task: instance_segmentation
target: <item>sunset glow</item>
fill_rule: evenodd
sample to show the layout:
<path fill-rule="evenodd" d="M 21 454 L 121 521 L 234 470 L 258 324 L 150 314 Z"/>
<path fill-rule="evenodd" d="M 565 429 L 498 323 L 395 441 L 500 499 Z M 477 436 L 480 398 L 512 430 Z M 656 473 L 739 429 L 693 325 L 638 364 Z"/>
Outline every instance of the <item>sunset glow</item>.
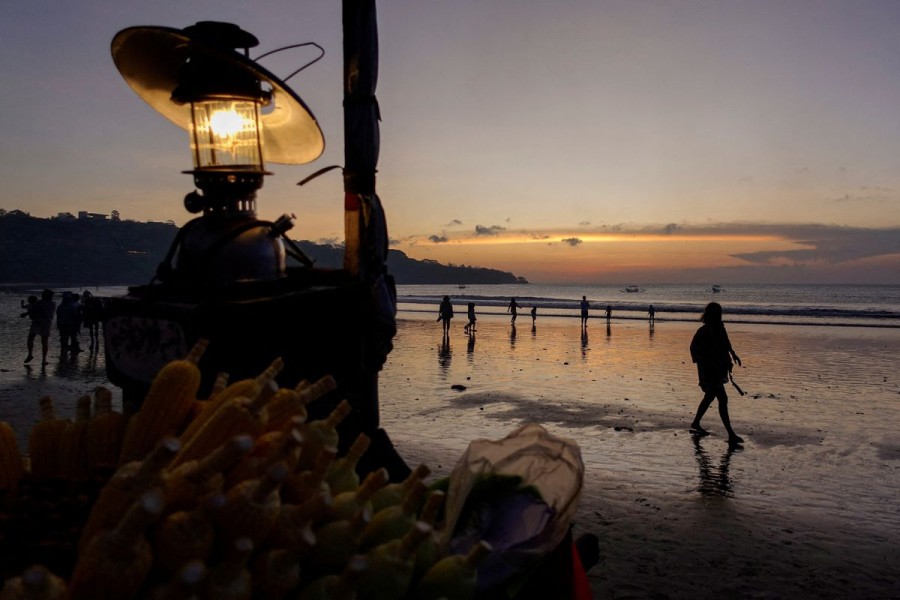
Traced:
<path fill-rule="evenodd" d="M 865 3 L 762 0 L 742 3 L 573 1 L 564 3 L 478 2 L 421 3 L 398 0 L 378 3 L 380 144 L 377 190 L 385 208 L 392 246 L 414 258 L 497 268 L 535 281 L 611 279 L 780 281 L 900 283 L 900 70 L 899 3 L 880 0 Z M 120 213 L 124 219 L 187 222 L 181 199 L 192 189 L 189 152 L 181 132 L 138 101 L 111 64 L 108 42 L 119 29 L 144 23 L 178 28 L 209 19 L 237 23 L 261 39 L 252 56 L 297 43 L 317 42 L 325 57 L 289 81 L 316 117 L 327 141 L 324 155 L 306 166 L 274 166 L 256 200 L 260 219 L 274 220 L 284 213 L 298 215 L 292 238 L 339 245 L 344 237 L 343 181 L 337 169 L 299 188 L 296 183 L 324 166 L 344 164 L 343 148 L 341 6 L 330 0 L 211 4 L 192 0 L 164 5 L 88 0 L 57 5 L 50 19 L 40 5 L 24 4 L 0 23 L 2 55 L 20 57 L 2 66 L 7 92 L 0 94 L 3 122 L 0 208 L 48 218 L 62 212 Z M 263 58 L 271 72 L 285 77 L 312 57 L 303 48 Z M 16 90 L 30 89 L 27 103 Z"/>

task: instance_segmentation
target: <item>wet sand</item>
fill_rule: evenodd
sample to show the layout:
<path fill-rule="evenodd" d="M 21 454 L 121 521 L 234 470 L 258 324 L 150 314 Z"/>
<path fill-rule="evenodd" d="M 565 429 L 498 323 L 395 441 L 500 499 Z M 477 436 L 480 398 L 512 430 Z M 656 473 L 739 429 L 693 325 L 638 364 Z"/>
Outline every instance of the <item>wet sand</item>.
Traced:
<path fill-rule="evenodd" d="M 575 529 L 598 534 L 602 561 L 588 573 L 596 598 L 745 598 L 896 597 L 900 592 L 900 557 L 896 551 L 900 530 L 900 440 L 900 378 L 894 372 L 900 337 L 894 330 L 747 325 L 729 327 L 731 338 L 745 365 L 734 377 L 748 395 L 741 397 L 730 387 L 732 423 L 746 441 L 742 448 L 730 451 L 714 405 L 703 421 L 713 435 L 696 440 L 686 430 L 700 397 L 686 347 L 696 325 L 658 321 L 652 333 L 645 322 L 605 323 L 593 318 L 584 338 L 576 319 L 539 319 L 535 329 L 521 316 L 514 335 L 506 318 L 484 317 L 473 341 L 462 333 L 463 320 L 456 319 L 448 345 L 442 344 L 440 326 L 430 317 L 402 314 L 395 346 L 381 378 L 381 422 L 408 463 L 427 462 L 439 476 L 447 473 L 472 438 L 500 438 L 523 422 L 537 422 L 579 444 L 587 471 Z M 46 370 L 22 368 L 22 349 L 8 343 L 0 352 L 0 419 L 29 424 L 36 418 L 36 398 L 45 393 L 54 397 L 65 415 L 79 395 L 106 381 L 102 357 L 84 353 L 71 362 L 54 357 Z M 0 338 L 22 324 L 3 319 Z"/>
<path fill-rule="evenodd" d="M 900 559 L 896 551 L 900 530 L 900 444 L 895 428 L 900 416 L 900 378 L 894 372 L 900 337 L 895 331 L 747 325 L 728 329 L 745 366 L 734 374 L 746 397 L 729 387 L 731 421 L 746 443 L 731 451 L 714 405 L 702 422 L 714 435 L 697 440 L 686 431 L 701 396 L 687 349 L 696 324 L 658 322 L 651 333 L 647 324 L 592 321 L 583 340 L 577 320 L 538 319 L 535 329 L 521 317 L 514 336 L 507 319 L 480 319 L 474 343 L 455 325 L 447 348 L 435 323 L 424 320 L 403 321 L 382 380 L 382 423 L 409 462 L 423 461 L 446 473 L 472 438 L 500 438 L 522 422 L 535 421 L 579 443 L 586 468 L 585 485 L 575 528 L 599 535 L 602 561 L 588 573 L 596 598 L 746 598 L 897 597 L 900 591 Z M 463 392 L 450 389 L 455 384 L 467 386 Z"/>

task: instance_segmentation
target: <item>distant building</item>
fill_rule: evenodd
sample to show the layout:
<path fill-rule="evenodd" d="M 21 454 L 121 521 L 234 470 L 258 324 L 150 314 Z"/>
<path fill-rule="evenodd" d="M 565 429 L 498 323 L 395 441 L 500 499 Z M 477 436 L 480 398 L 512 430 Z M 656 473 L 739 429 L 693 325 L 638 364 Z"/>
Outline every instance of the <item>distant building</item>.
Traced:
<path fill-rule="evenodd" d="M 68 212 L 62 212 L 54 216 L 55 220 L 66 221 L 75 221 L 76 217 L 72 214 Z"/>
<path fill-rule="evenodd" d="M 86 211 L 78 211 L 78 220 L 107 220 L 107 214 L 95 213 L 90 213 Z"/>

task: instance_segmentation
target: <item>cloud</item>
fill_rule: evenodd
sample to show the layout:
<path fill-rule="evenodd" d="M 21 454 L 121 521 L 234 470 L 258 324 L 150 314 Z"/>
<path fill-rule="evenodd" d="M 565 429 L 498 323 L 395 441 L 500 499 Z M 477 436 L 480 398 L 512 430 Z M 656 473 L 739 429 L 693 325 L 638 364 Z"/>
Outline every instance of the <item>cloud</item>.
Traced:
<path fill-rule="evenodd" d="M 487 227 L 480 225 L 476 225 L 475 230 L 475 236 L 496 235 L 500 232 L 505 230 L 505 228 L 498 225 L 494 225 Z"/>
<path fill-rule="evenodd" d="M 865 185 L 859 187 L 856 193 L 847 193 L 840 197 L 832 198 L 831 201 L 838 204 L 849 203 L 870 203 L 875 204 L 896 203 L 898 199 L 896 191 L 889 187 L 881 186 L 869 186 Z"/>
<path fill-rule="evenodd" d="M 448 223 L 444 226 L 449 227 L 462 226 L 463 224 L 462 220 L 457 219 L 453 219 Z"/>
<path fill-rule="evenodd" d="M 326 245 L 336 247 L 343 247 L 345 242 L 341 239 L 336 237 L 329 237 L 327 238 L 319 238 L 315 243 L 322 245 Z"/>
<path fill-rule="evenodd" d="M 447 236 L 441 235 L 432 235 L 428 237 L 430 241 L 437 244 L 442 243 L 446 243 L 448 240 Z"/>
<path fill-rule="evenodd" d="M 895 255 L 900 255 L 900 228 L 873 229 L 817 225 L 785 225 L 781 226 L 769 226 L 765 229 L 771 233 L 779 233 L 804 248 L 743 253 L 734 254 L 733 257 L 758 265 L 819 263 L 838 264 L 850 261 Z"/>
<path fill-rule="evenodd" d="M 591 222 L 589 221 L 581 221 L 580 223 L 579 221 L 579 226 L 584 227 L 590 226 Z"/>
<path fill-rule="evenodd" d="M 581 244 L 582 240 L 576 237 L 572 237 L 568 238 L 565 238 L 560 240 L 561 242 L 569 245 L 573 247 L 575 247 Z"/>
<path fill-rule="evenodd" d="M 663 227 L 663 228 L 662 232 L 670 235 L 678 231 L 679 227 L 675 224 L 674 223 L 670 223 Z"/>

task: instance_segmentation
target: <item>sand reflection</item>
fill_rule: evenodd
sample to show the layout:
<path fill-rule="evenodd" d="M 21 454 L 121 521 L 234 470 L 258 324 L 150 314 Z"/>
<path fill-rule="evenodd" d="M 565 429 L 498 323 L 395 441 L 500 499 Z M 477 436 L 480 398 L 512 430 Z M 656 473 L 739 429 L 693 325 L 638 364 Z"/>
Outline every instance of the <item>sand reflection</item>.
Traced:
<path fill-rule="evenodd" d="M 718 463 L 714 464 L 707 451 L 703 448 L 701 436 L 692 436 L 695 457 L 697 461 L 699 472 L 699 481 L 698 490 L 703 497 L 734 497 L 734 486 L 730 474 L 730 461 L 735 452 L 740 451 L 741 447 L 736 445 L 728 444 Z"/>

